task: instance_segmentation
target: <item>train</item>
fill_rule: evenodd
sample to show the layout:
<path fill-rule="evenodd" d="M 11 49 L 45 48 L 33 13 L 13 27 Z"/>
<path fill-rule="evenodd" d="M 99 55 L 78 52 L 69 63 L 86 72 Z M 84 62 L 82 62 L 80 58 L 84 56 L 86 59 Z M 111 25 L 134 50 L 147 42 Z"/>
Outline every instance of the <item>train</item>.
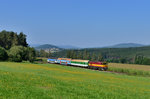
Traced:
<path fill-rule="evenodd" d="M 47 59 L 48 64 L 49 63 L 62 64 L 60 65 L 74 66 L 82 67 L 86 68 L 99 70 L 102 71 L 106 71 L 108 68 L 108 63 L 106 62 L 94 61 L 84 60 L 78 59 L 64 58 L 59 58 L 57 59 Z"/>

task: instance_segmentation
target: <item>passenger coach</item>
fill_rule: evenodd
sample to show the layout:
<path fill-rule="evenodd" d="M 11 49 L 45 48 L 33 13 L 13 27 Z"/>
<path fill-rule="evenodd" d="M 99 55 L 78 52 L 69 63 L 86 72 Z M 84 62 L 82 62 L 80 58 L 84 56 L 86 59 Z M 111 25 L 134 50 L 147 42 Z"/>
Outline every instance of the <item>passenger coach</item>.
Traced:
<path fill-rule="evenodd" d="M 47 61 L 50 63 L 55 63 L 64 65 L 68 65 L 82 67 L 91 69 L 102 70 L 102 71 L 105 70 L 105 72 L 108 68 L 108 64 L 105 62 L 99 62 L 101 61 L 96 62 L 87 60 L 76 59 L 66 58 L 60 58 L 56 59 L 48 59 Z"/>

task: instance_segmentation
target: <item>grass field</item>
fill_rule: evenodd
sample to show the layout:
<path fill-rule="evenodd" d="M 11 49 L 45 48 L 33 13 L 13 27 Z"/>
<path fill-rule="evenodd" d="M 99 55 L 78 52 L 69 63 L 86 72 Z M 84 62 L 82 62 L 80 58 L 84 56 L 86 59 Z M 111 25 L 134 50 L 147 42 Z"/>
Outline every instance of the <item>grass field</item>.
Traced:
<path fill-rule="evenodd" d="M 107 72 L 102 72 L 81 68 L 71 67 L 52 64 L 38 64 L 22 63 L 0 62 L 0 98 L 21 99 L 25 99 L 27 98 L 32 99 L 36 98 L 37 99 L 52 99 L 50 98 L 57 99 L 88 99 L 86 98 L 95 99 L 148 99 L 150 96 L 150 77 L 144 77 L 132 76 L 115 74 Z"/>
<path fill-rule="evenodd" d="M 150 66 L 148 65 L 143 65 L 129 64 L 125 64 L 113 63 L 109 63 L 109 71 L 116 72 L 125 73 L 131 75 L 136 75 L 145 76 L 149 76 L 150 78 Z"/>
<path fill-rule="evenodd" d="M 146 71 L 150 71 L 150 66 L 148 65 L 143 65 L 129 64 L 125 64 L 113 63 L 109 63 L 109 67 L 118 68 L 130 69 L 139 70 Z"/>

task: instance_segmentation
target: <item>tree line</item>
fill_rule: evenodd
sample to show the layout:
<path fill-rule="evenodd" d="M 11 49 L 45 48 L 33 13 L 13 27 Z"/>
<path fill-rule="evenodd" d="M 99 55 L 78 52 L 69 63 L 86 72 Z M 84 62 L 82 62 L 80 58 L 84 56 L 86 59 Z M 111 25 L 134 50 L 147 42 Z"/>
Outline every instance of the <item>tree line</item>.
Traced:
<path fill-rule="evenodd" d="M 80 59 L 88 60 L 95 61 L 104 61 L 104 59 L 101 53 L 95 54 L 96 53 L 91 53 L 85 50 L 83 51 L 82 51 L 68 50 L 67 53 L 67 58 Z"/>
<path fill-rule="evenodd" d="M 41 49 L 40 50 L 36 50 L 36 57 L 43 57 L 47 58 L 51 57 L 51 55 L 50 51 L 48 52 L 44 51 L 46 50 Z"/>
<path fill-rule="evenodd" d="M 34 48 L 29 47 L 26 40 L 26 35 L 22 32 L 21 32 L 18 34 L 12 31 L 6 31 L 4 30 L 0 32 L 0 61 L 5 61 L 7 60 L 17 62 L 28 61 L 32 62 L 34 61 L 36 56 L 36 52 Z"/>
<path fill-rule="evenodd" d="M 115 50 L 113 48 L 113 51 L 107 50 L 108 51 L 104 50 L 106 51 L 100 51 L 94 50 L 96 51 L 89 49 L 91 50 L 87 49 L 83 49 L 81 50 L 69 50 L 63 51 L 64 55 L 63 57 L 66 57 L 76 59 L 86 59 L 92 61 L 105 61 L 115 63 L 122 63 L 135 64 L 150 65 L 150 58 L 149 58 L 142 54 L 137 54 L 137 53 L 131 56 L 130 57 L 130 53 L 128 56 L 126 54 L 125 56 L 121 54 L 116 54 L 116 52 L 112 52 Z M 62 53 L 60 52 L 54 55 L 60 56 L 58 55 L 62 55 Z M 117 53 L 121 53 L 122 52 L 117 49 L 119 52 Z M 129 53 L 129 51 L 130 51 L 129 49 L 127 53 Z M 122 53 L 124 54 L 123 51 Z M 121 48 L 120 50 L 122 50 Z"/>

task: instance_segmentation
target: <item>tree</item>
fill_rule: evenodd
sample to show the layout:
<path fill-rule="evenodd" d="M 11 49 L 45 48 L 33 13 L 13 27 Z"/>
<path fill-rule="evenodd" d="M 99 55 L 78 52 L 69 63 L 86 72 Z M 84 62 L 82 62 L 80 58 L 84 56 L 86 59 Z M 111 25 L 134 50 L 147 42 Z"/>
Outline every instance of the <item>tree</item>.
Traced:
<path fill-rule="evenodd" d="M 26 35 L 21 32 L 18 36 L 18 34 L 12 31 L 6 31 L 4 30 L 0 32 L 0 47 L 1 45 L 0 50 L 0 60 L 4 60 L 8 59 L 8 57 L 9 55 L 9 59 L 12 61 L 17 62 L 22 62 L 23 60 L 33 62 L 35 58 L 36 53 L 35 52 L 34 48 L 32 48 L 28 47 L 28 45 L 26 39 Z M 8 51 L 8 53 L 4 50 L 7 49 Z M 4 48 L 1 48 L 2 47 Z"/>
<path fill-rule="evenodd" d="M 25 33 L 24 35 L 22 31 L 18 36 L 19 44 L 20 45 L 27 47 L 28 45 L 26 41 L 26 36 Z"/>
<path fill-rule="evenodd" d="M 69 50 L 67 50 L 67 58 L 71 58 L 71 51 Z"/>
<path fill-rule="evenodd" d="M 13 46 L 17 46 L 20 45 L 25 47 L 29 46 L 28 45 L 26 41 L 26 35 L 21 32 L 19 35 L 17 33 L 10 31 L 6 31 L 4 30 L 0 32 L 0 46 L 8 50 L 9 49 Z"/>
<path fill-rule="evenodd" d="M 9 51 L 9 60 L 11 61 L 18 62 L 22 62 L 24 59 L 24 61 L 28 61 L 33 62 L 35 60 L 36 54 L 35 49 L 30 47 L 17 46 L 13 46 Z"/>
<path fill-rule="evenodd" d="M 12 45 L 10 46 L 14 46 L 19 45 L 18 37 L 16 33 L 13 34 Z"/>
<path fill-rule="evenodd" d="M 120 58 L 120 63 L 127 63 L 127 58 Z"/>
<path fill-rule="evenodd" d="M 144 58 L 144 56 L 142 55 L 136 55 L 135 58 L 135 64 L 142 64 L 142 62 Z"/>
<path fill-rule="evenodd" d="M 40 52 L 38 50 L 34 50 L 36 51 L 36 57 L 40 57 Z"/>
<path fill-rule="evenodd" d="M 77 54 L 73 49 L 71 52 L 71 58 L 76 59 L 77 58 Z"/>
<path fill-rule="evenodd" d="M 3 61 L 8 59 L 8 55 L 5 49 L 1 47 L 0 48 L 0 61 Z"/>
<path fill-rule="evenodd" d="M 49 53 L 48 53 L 44 50 L 42 48 L 39 52 L 39 56 L 42 57 L 47 57 L 48 58 L 49 57 Z"/>
<path fill-rule="evenodd" d="M 88 51 L 84 50 L 83 55 L 83 59 L 87 59 L 87 52 Z"/>
<path fill-rule="evenodd" d="M 77 52 L 79 53 L 79 59 L 83 59 L 83 52 L 81 51 Z"/>
<path fill-rule="evenodd" d="M 93 53 L 91 59 L 91 61 L 96 61 L 96 55 L 97 54 Z"/>
<path fill-rule="evenodd" d="M 34 62 L 35 58 L 36 58 L 35 55 L 36 57 L 36 52 L 34 48 L 32 48 L 28 47 L 28 59 L 30 62 Z"/>
<path fill-rule="evenodd" d="M 22 62 L 23 58 L 24 58 L 23 53 L 24 55 L 24 47 L 22 46 L 13 46 L 9 51 L 9 58 L 11 61 L 18 62 Z"/>
<path fill-rule="evenodd" d="M 100 54 L 98 54 L 97 60 L 99 61 L 103 61 L 103 56 Z"/>
<path fill-rule="evenodd" d="M 90 60 L 91 59 L 90 54 L 88 51 L 87 55 L 87 59 Z"/>

